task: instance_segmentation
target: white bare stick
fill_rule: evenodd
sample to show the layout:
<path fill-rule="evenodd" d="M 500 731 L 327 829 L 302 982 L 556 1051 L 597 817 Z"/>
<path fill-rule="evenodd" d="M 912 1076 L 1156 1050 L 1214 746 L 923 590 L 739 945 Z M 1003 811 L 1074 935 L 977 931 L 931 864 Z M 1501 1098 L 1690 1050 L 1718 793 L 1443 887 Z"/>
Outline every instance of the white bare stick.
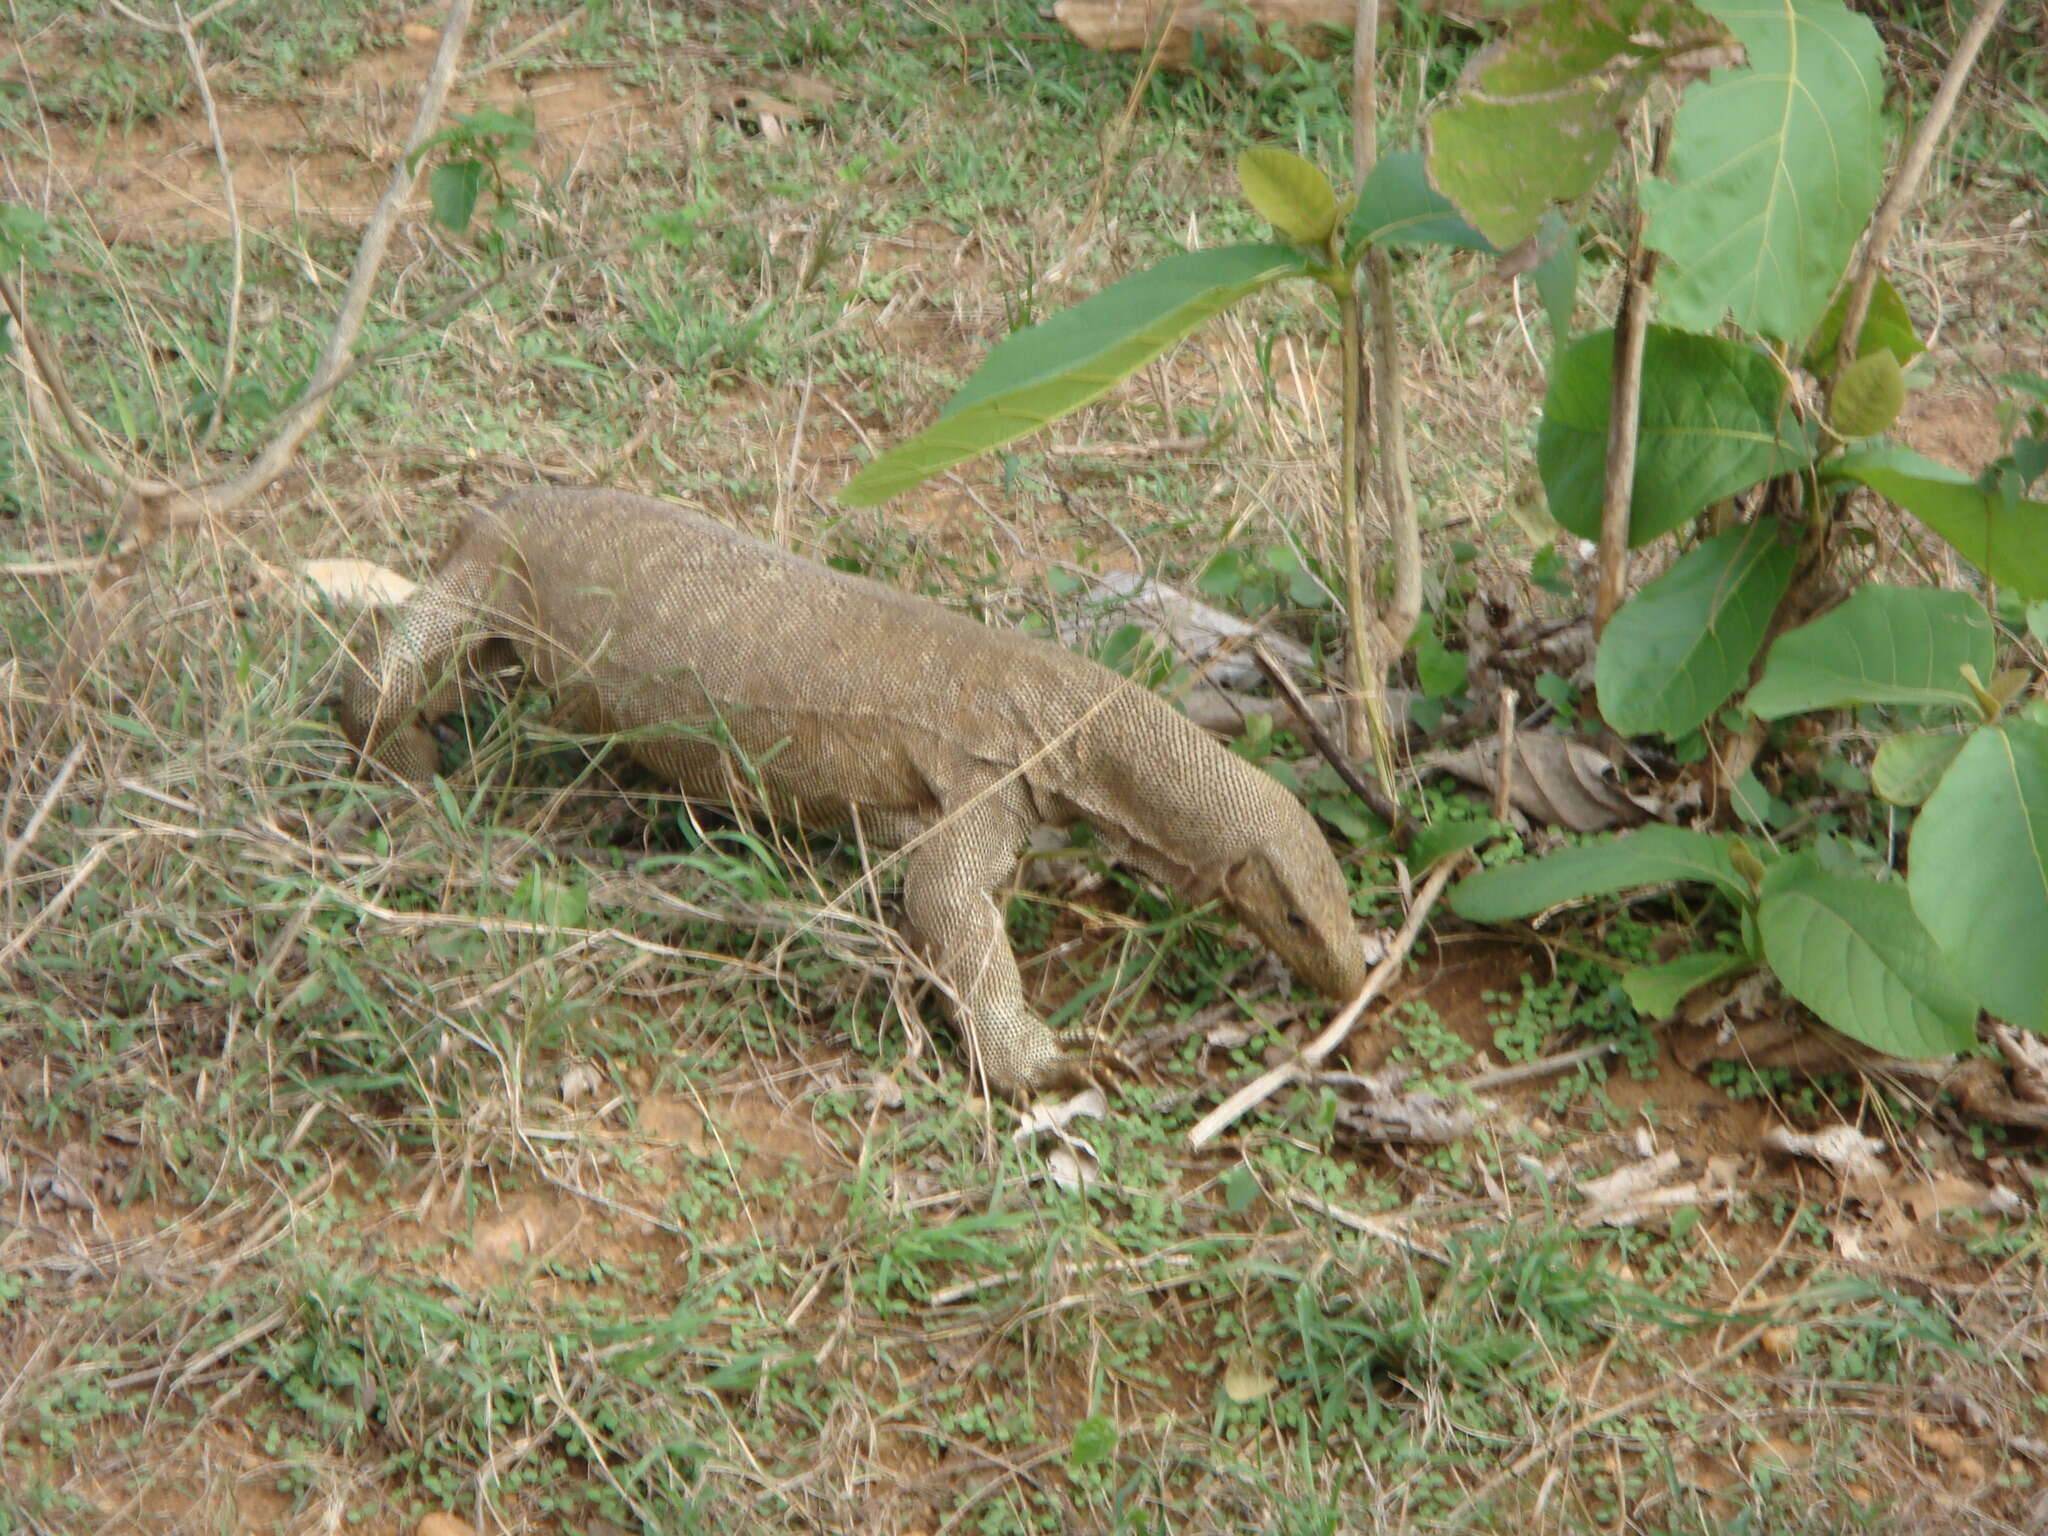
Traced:
<path fill-rule="evenodd" d="M 332 382 L 349 364 L 390 239 L 416 180 L 414 157 L 435 129 L 447 100 L 472 9 L 472 0 L 452 0 L 415 117 L 383 194 L 363 234 L 335 324 L 297 405 L 244 471 L 224 482 L 191 490 L 178 521 L 195 521 L 230 509 L 260 493 L 287 468 L 323 414 Z"/>
<path fill-rule="evenodd" d="M 200 442 L 202 448 L 210 444 L 220 429 L 234 375 L 245 274 L 245 243 L 231 163 L 221 129 L 215 99 L 210 87 L 203 49 L 181 6 L 176 6 L 177 30 L 183 44 L 213 144 L 229 226 L 231 249 L 231 273 L 226 336 L 216 397 Z"/>
<path fill-rule="evenodd" d="M 2005 9 L 2006 0 L 1980 0 L 1975 15 L 1961 37 L 1919 131 L 1876 213 L 1844 310 L 1837 357 L 1837 377 L 1858 354 L 1858 342 L 1884 258 L 1922 181 L 1952 116 L 1964 84 L 1980 52 Z"/>
<path fill-rule="evenodd" d="M 1369 974 L 1359 993 L 1342 1007 L 1327 1027 L 1293 1060 L 1271 1069 L 1240 1089 L 1196 1124 L 1189 1134 L 1189 1146 L 1199 1149 L 1212 1141 L 1238 1119 L 1284 1087 L 1313 1072 L 1345 1040 L 1363 1014 L 1400 971 L 1445 884 L 1464 859 L 1456 855 L 1439 864 L 1426 879 L 1383 959 Z"/>

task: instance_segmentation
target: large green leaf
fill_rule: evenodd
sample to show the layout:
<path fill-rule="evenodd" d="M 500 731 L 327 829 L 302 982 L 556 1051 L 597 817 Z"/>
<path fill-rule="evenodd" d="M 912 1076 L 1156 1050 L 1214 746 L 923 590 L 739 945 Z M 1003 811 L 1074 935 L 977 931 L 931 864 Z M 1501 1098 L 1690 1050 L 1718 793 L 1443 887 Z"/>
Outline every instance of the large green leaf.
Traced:
<path fill-rule="evenodd" d="M 1567 848 L 1537 859 L 1487 869 L 1466 878 L 1447 897 L 1453 910 L 1471 922 L 1493 922 L 1528 917 L 1572 901 L 1683 882 L 1712 884 L 1739 905 L 1749 897 L 1749 887 L 1731 864 L 1726 839 L 1678 828 L 1651 826 L 1607 839 Z"/>
<path fill-rule="evenodd" d="M 2019 718 L 1974 734 L 1917 815 L 1909 847 L 1908 886 L 1915 911 L 1963 981 L 1991 1011 L 2011 1023 L 2048 1032 L 2048 726 Z"/>
<path fill-rule="evenodd" d="M 1382 156 L 1368 174 L 1347 225 L 1345 248 L 1347 258 L 1354 261 L 1368 245 L 1407 246 L 1439 245 L 1490 252 L 1492 245 L 1459 215 L 1453 204 L 1430 186 L 1421 153 L 1410 151 Z"/>
<path fill-rule="evenodd" d="M 1643 589 L 1615 614 L 1598 642 L 1595 676 L 1600 712 L 1612 727 L 1626 735 L 1658 733 L 1675 738 L 1699 726 L 1743 684 L 1767 633 L 1769 621 L 1790 580 L 1796 552 L 1783 541 L 1776 521 L 1762 520 L 1707 539 Z"/>
<path fill-rule="evenodd" d="M 1988 492 L 1964 474 L 1905 448 L 1887 446 L 1867 449 L 1824 461 L 1820 469 L 1825 480 L 1847 479 L 1867 486 L 1913 513 L 1991 578 L 2027 599 L 2048 598 L 2048 503 L 2028 500 L 2009 502 L 1995 492 Z"/>
<path fill-rule="evenodd" d="M 1688 90 L 1675 121 L 1667 178 L 1642 185 L 1646 243 L 1668 257 L 1656 280 L 1662 319 L 1685 329 L 1711 332 L 1728 313 L 1743 329 L 1802 344 L 1820 321 L 1879 194 L 1884 165 L 1883 46 L 1873 25 L 1837 0 L 1702 0 L 1702 7 L 1726 23 L 1746 47 L 1747 63 Z"/>
<path fill-rule="evenodd" d="M 1980 601 L 1967 594 L 1935 588 L 1865 587 L 1823 617 L 1781 636 L 1773 645 L 1760 680 L 1745 700 L 1750 711 L 1767 720 L 1817 710 L 1863 705 L 1976 707 L 1974 696 L 1962 677 L 1961 667 L 1972 666 L 1980 679 L 1992 676 L 1995 654 L 1992 624 Z"/>
<path fill-rule="evenodd" d="M 1703 508 L 1782 472 L 1804 465 L 1812 458 L 1811 438 L 1791 413 L 1782 376 L 1768 355 L 1736 342 L 1653 326 L 1646 331 L 1636 468 L 1631 495 L 1630 545 L 1640 545 L 1678 526 Z M 1553 517 L 1581 538 L 1598 539 L 1610 409 L 1613 332 L 1605 329 L 1578 339 L 1559 353 L 1553 365 L 1537 439 L 1537 463 Z"/>
<path fill-rule="evenodd" d="M 1533 234 L 1545 209 L 1580 199 L 1598 182 L 1620 145 L 1616 125 L 1624 120 L 1667 58 L 1728 41 L 1727 31 L 1685 0 L 1612 0 L 1593 6 L 1578 0 L 1542 0 L 1513 16 L 1510 34 L 1480 52 L 1466 68 L 1455 103 L 1434 113 L 1426 124 L 1430 179 L 1485 237 L 1504 250 Z"/>
<path fill-rule="evenodd" d="M 1279 244 L 1252 244 L 1176 254 L 1001 342 L 926 430 L 871 461 L 838 492 L 839 501 L 852 506 L 875 505 L 961 461 L 1024 436 L 1093 401 L 1210 318 L 1252 292 L 1308 270 L 1304 254 Z"/>
<path fill-rule="evenodd" d="M 1764 956 L 1786 990 L 1832 1027 L 1880 1051 L 1911 1058 L 1948 1055 L 1972 1045 L 1977 1007 L 1921 923 L 1903 886 L 1821 871 L 1806 854 L 1780 864 L 1766 883 L 1757 918 Z"/>

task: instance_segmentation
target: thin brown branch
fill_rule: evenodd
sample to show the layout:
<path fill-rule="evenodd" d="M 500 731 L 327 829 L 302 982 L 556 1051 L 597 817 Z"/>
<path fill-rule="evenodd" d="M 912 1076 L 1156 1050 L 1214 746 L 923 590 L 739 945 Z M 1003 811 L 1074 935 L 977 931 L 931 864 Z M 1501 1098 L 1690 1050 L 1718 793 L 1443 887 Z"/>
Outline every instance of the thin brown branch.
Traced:
<path fill-rule="evenodd" d="M 39 384 L 55 403 L 64 426 L 84 456 L 75 466 L 102 499 L 111 503 L 119 493 L 120 481 L 107 477 L 97 466 L 106 461 L 88 423 L 74 404 L 54 356 L 48 351 L 39 329 L 30 319 L 23 297 L 6 274 L 0 274 L 0 303 L 4 305 L 21 340 L 28 360 L 24 367 L 25 394 L 32 414 L 39 414 L 36 389 Z"/>
<path fill-rule="evenodd" d="M 2006 0 L 1980 0 L 1974 17 L 1959 39 L 1929 110 L 1877 211 L 1845 305 L 1837 356 L 1836 378 L 1857 355 L 1857 346 L 1873 293 L 1887 253 L 1922 182 L 1956 108 L 1965 82 L 1984 46 L 2005 8 Z"/>
<path fill-rule="evenodd" d="M 1289 706 L 1318 751 L 1346 784 L 1375 812 L 1397 829 L 1401 826 L 1402 813 L 1398 803 L 1359 773 L 1321 724 L 1311 707 L 1285 669 L 1262 644 L 1254 642 L 1251 652 L 1257 665 Z"/>
<path fill-rule="evenodd" d="M 1643 357 L 1647 329 L 1649 290 L 1657 268 L 1657 252 L 1644 244 L 1645 217 L 1639 211 L 1634 221 L 1629 258 L 1616 317 L 1598 559 L 1598 584 L 1593 619 L 1596 639 L 1626 596 L 1632 491 L 1637 454 Z M 1667 118 L 1656 129 L 1650 175 L 1662 173 L 1671 132 Z"/>
<path fill-rule="evenodd" d="M 1312 1073 L 1349 1035 L 1366 1010 L 1399 973 L 1451 874 L 1465 862 L 1463 854 L 1443 860 L 1427 877 L 1398 933 L 1355 997 L 1345 1004 L 1327 1027 L 1292 1060 L 1271 1069 L 1236 1092 L 1197 1123 L 1189 1133 L 1189 1146 L 1198 1149 L 1207 1145 L 1249 1111 L 1290 1084 Z"/>
<path fill-rule="evenodd" d="M 203 448 L 212 442 L 221 425 L 234 376 L 245 278 L 245 235 L 239 211 L 232 166 L 220 125 L 215 99 L 210 87 L 204 54 L 195 32 L 180 6 L 174 8 L 178 34 L 183 44 L 213 144 L 229 226 L 231 250 L 231 268 L 227 331 L 214 404 L 199 444 Z"/>
<path fill-rule="evenodd" d="M 363 234 L 335 324 L 301 396 L 271 440 L 265 444 L 245 470 L 223 482 L 190 492 L 187 518 L 218 515 L 257 495 L 284 471 L 322 417 L 329 392 L 347 370 L 390 239 L 416 180 L 415 157 L 440 120 L 454 76 L 472 7 L 472 0 L 452 0 L 414 119 L 383 194 Z"/>
<path fill-rule="evenodd" d="M 1346 289 L 1339 294 L 1342 383 L 1339 507 L 1341 550 L 1344 567 L 1350 698 L 1345 713 L 1345 744 L 1349 758 L 1382 757 L 1378 749 L 1389 734 L 1384 722 L 1384 691 L 1365 563 L 1363 514 L 1358 491 L 1369 475 L 1371 446 L 1361 428 L 1366 389 L 1361 302 L 1356 291 L 1356 273 L 1345 274 Z M 1376 93 L 1378 0 L 1357 0 L 1354 24 L 1351 118 L 1354 186 L 1361 186 L 1376 157 Z"/>

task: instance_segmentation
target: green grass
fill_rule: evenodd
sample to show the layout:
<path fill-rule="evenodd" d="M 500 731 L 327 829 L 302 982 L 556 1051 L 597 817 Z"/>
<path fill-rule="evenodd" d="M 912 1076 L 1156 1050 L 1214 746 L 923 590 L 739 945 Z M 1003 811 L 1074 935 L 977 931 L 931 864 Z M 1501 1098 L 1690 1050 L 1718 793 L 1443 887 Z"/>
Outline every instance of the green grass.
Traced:
<path fill-rule="evenodd" d="M 1572 1181 L 1618 1166 L 1638 1125 L 1681 1138 L 1713 1084 L 1642 1106 L 1658 1040 L 1626 1006 L 1613 965 L 1649 954 L 1656 914 L 1607 917 L 1463 999 L 1437 988 L 1470 951 L 1438 935 L 1366 1048 L 1394 1048 L 1414 1087 L 1612 1037 L 1620 1058 L 1520 1090 L 1451 1149 L 1342 1147 L 1319 1090 L 1280 1094 L 1219 1154 L 1183 1150 L 1194 1119 L 1284 1042 L 1278 987 L 1236 930 L 1121 873 L 1020 891 L 1010 922 L 1048 1012 L 1122 1037 L 1187 1024 L 1086 1136 L 1102 1177 L 1081 1193 L 1055 1185 L 1004 1109 L 978 1104 L 848 839 L 709 819 L 553 732 L 534 698 L 472 709 L 424 798 L 356 778 L 332 720 L 333 662 L 349 626 L 282 579 L 306 556 L 354 554 L 416 573 L 464 496 L 542 467 L 689 499 L 757 530 L 782 511 L 802 548 L 1002 623 L 1066 612 L 1085 573 L 1130 560 L 1328 647 L 1330 364 L 1326 328 L 1298 296 L 1265 298 L 1085 416 L 1063 442 L 1212 437 L 1206 450 L 1091 463 L 1032 442 L 879 513 L 844 514 L 827 498 L 857 461 L 921 423 L 996 338 L 1181 242 L 1252 236 L 1227 168 L 1244 143 L 1279 142 L 1345 164 L 1341 67 L 1305 56 L 1151 81 L 1111 175 L 1099 149 L 1135 78 L 1017 6 L 684 8 L 591 4 L 518 68 L 604 67 L 666 111 L 661 134 L 579 168 L 509 169 L 502 241 L 406 228 L 364 339 L 376 350 L 270 502 L 228 530 L 158 551 L 127 630 L 54 733 L 43 701 L 78 577 L 3 578 L 4 944 L 39 919 L 0 993 L 0 1529 L 409 1528 L 433 1508 L 508 1530 L 1241 1531 L 1882 1531 L 2024 1509 L 2036 1490 L 2000 1438 L 2036 1436 L 2047 1403 L 2024 1374 L 2040 1224 L 1962 1214 L 1851 1287 L 1831 1237 L 1862 1219 L 1811 1173 L 1755 1160 L 1742 1199 L 1624 1231 L 1580 1231 Z M 254 231 L 235 391 L 206 438 L 227 337 L 222 253 L 185 235 L 104 245 L 64 186 L 85 168 L 42 165 L 37 111 L 113 153 L 192 104 L 182 53 L 79 7 L 22 0 L 12 13 L 38 94 L 0 85 L 11 170 L 55 179 L 45 264 L 25 277 L 84 411 L 128 454 L 182 472 L 232 465 L 264 438 L 320 346 L 353 242 L 288 220 Z M 1469 553 L 1433 540 L 1430 608 L 1449 645 L 1483 576 L 1521 572 L 1528 552 L 1496 534 L 1540 381 L 1502 293 L 1440 255 L 1404 272 L 1402 311 L 1429 394 L 1413 451 L 1433 526 L 1460 520 Z M 223 99 L 285 106 L 396 39 L 390 9 L 310 1 L 235 11 L 205 33 Z M 98 549 L 106 513 L 59 478 L 14 386 L 0 393 L 0 498 L 12 559 L 57 560 Z M 1250 740 L 1342 833 L 1362 919 L 1391 921 L 1395 873 L 1326 772 L 1280 733 Z M 703 87 L 737 80 L 772 92 L 787 71 L 821 78 L 840 98 L 781 145 L 696 110 Z M 1388 62 L 1391 142 L 1457 72 L 1470 40 L 1404 8 Z M 1967 1431 L 1991 1480 L 1956 1514 L 1957 1478 L 1900 1427 L 1917 1414 Z M 486 4 L 472 56 L 489 58 L 558 13 Z M 1854 1106 L 1760 1078 L 1786 1113 L 1820 1120 Z M 1787 1357 L 1722 1348 L 1767 1318 L 1793 1331 Z M 1162 685 L 1175 671 L 1112 637 L 1105 655 Z M 1432 787 L 1416 803 L 1461 818 L 1475 806 Z M 493 274 L 500 287 L 423 325 Z"/>

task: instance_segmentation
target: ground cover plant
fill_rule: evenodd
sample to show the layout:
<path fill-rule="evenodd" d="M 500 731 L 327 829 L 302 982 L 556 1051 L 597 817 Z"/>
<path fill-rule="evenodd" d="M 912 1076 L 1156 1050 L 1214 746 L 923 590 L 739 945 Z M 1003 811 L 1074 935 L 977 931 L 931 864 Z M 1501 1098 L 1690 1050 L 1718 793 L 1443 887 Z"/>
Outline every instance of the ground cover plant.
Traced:
<path fill-rule="evenodd" d="M 1298 250 L 1358 229 L 1347 38 L 1220 39 L 1183 71 L 1086 51 L 1029 6 L 476 5 L 435 112 L 417 110 L 450 19 L 325 0 L 190 15 L 17 0 L 0 94 L 6 287 L 0 537 L 0 833 L 0 1525 L 22 1529 L 480 1530 L 1280 1531 L 2033 1529 L 2048 1485 L 2037 1028 L 2040 614 L 2030 527 L 2041 491 L 2043 22 L 2008 11 L 1958 92 L 1858 331 L 1835 304 L 1875 197 L 1932 111 L 1972 17 L 1931 7 L 1785 9 L 1841 33 L 1880 101 L 1827 274 L 1716 327 L 1688 219 L 1687 112 L 1743 73 L 1661 75 L 1707 13 L 1767 53 L 1763 8 L 1637 7 L 1627 45 L 1672 28 L 1672 58 L 1591 56 L 1576 83 L 1530 78 L 1565 7 L 1482 20 L 1389 6 L 1377 67 L 1381 189 L 1438 236 L 1351 282 L 1393 320 L 1420 564 L 1404 643 L 1384 650 L 1398 836 L 1301 737 L 1321 704 L 1252 707 L 1234 739 L 1301 790 L 1343 856 L 1364 926 L 1420 931 L 1369 1023 L 1312 1073 L 1290 1065 L 1321 1023 L 1222 922 L 1064 849 L 1015 892 L 1010 919 L 1046 1013 L 1120 1042 L 1108 1113 L 1033 1133 L 972 1092 L 855 839 L 716 818 L 632 777 L 516 687 L 466 714 L 429 797 L 357 777 L 332 722 L 333 671 L 370 621 L 343 580 L 420 571 L 465 494 L 545 476 L 678 496 L 833 563 L 1090 646 L 1194 707 L 1224 663 L 1161 648 L 1139 612 L 1080 625 L 1111 573 L 1147 573 L 1247 619 L 1339 678 L 1354 624 L 1336 473 L 1346 420 L 1344 284 L 1267 284 L 1177 330 L 1069 412 L 857 508 L 836 493 L 918 434 L 1006 343 L 1119 283 L 1221 249 Z M 1601 167 L 1459 182 L 1457 141 L 1545 143 L 1509 113 L 1582 109 L 1631 120 Z M 1546 736 L 1599 758 L 1593 780 L 1669 825 L 1563 840 L 1526 801 Z M 1631 521 L 1610 537 L 1614 340 L 1579 321 L 1644 319 Z M 1648 666 L 1629 626 L 1729 637 L 1744 571 L 1786 565 L 1745 646 Z M 405 173 L 353 341 L 328 357 L 381 197 Z M 1283 1089 L 1196 1152 L 1187 1133 L 1264 1068 Z M 1702 396 L 1723 426 L 1715 464 L 1682 457 Z M 1457 872 L 1448 910 L 1409 899 Z M 1532 234 L 1519 281 L 1494 256 Z"/>

